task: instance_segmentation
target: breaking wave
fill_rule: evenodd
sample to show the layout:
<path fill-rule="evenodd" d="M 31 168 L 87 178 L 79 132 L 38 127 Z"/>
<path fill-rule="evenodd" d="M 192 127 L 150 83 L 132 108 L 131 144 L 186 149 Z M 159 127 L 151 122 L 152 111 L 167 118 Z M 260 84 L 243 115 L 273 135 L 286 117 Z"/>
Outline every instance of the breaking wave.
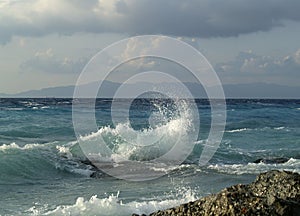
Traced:
<path fill-rule="evenodd" d="M 66 173 L 86 176 L 90 176 L 93 172 L 92 168 L 88 165 L 82 163 L 80 159 L 73 156 L 71 152 L 73 145 L 70 144 L 63 146 L 57 142 L 41 144 L 28 144 L 21 146 L 15 143 L 0 145 L 0 169 L 1 175 L 0 184 L 15 184 L 45 179 L 50 177 L 63 175 Z"/>
<path fill-rule="evenodd" d="M 129 202 L 125 203 L 120 197 L 119 191 L 116 195 L 112 194 L 104 198 L 98 198 L 96 195 L 87 200 L 82 197 L 78 197 L 75 203 L 70 205 L 63 205 L 57 206 L 54 210 L 50 210 L 40 209 L 34 207 L 30 208 L 27 212 L 35 215 L 49 215 L 53 216 L 74 215 L 99 215 L 100 211 L 101 214 L 109 216 L 112 215 L 124 216 L 131 215 L 134 213 L 139 214 L 149 214 L 156 211 L 169 208 L 188 202 L 196 200 L 198 198 L 193 190 L 184 188 L 182 188 L 176 192 L 175 196 L 168 198 L 158 197 L 155 199 L 149 199 Z"/>
<path fill-rule="evenodd" d="M 98 131 L 94 133 L 80 137 L 80 143 L 82 147 L 92 148 L 88 155 L 93 155 L 99 161 L 111 161 L 114 163 L 130 160 L 135 161 L 149 161 L 161 157 L 171 150 L 175 150 L 179 145 L 184 146 L 185 149 L 179 148 L 175 155 L 179 158 L 187 151 L 191 152 L 198 137 L 198 133 L 197 122 L 195 122 L 194 111 L 188 108 L 188 104 L 184 103 L 181 103 L 179 109 L 181 110 L 173 110 L 171 114 L 166 112 L 162 109 L 159 109 L 157 113 L 152 113 L 148 120 L 149 122 L 149 127 L 143 128 L 137 130 L 133 128 L 130 122 L 118 123 L 115 127 L 107 126 L 100 127 Z"/>

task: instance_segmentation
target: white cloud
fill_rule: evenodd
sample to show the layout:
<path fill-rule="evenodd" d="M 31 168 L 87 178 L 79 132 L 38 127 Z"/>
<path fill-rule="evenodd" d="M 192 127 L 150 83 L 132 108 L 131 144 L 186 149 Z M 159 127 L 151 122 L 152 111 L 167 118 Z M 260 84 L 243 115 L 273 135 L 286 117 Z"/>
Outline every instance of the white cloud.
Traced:
<path fill-rule="evenodd" d="M 294 56 L 295 62 L 299 64 L 300 64 L 300 49 L 299 49 L 295 52 Z"/>
<path fill-rule="evenodd" d="M 37 51 L 34 56 L 34 57 L 22 63 L 20 67 L 22 71 L 26 71 L 27 70 L 41 72 L 52 73 L 56 73 L 60 74 L 69 73 L 77 74 L 80 73 L 84 66 L 87 62 L 87 59 L 83 59 L 83 58 L 76 60 L 74 60 L 68 57 L 61 58 L 53 53 L 52 47 L 48 49 L 43 51 Z"/>
<path fill-rule="evenodd" d="M 50 48 L 45 51 L 38 51 L 35 53 L 35 57 L 40 58 L 44 58 L 42 57 L 49 58 L 53 57 L 53 53 L 52 48 Z"/>
<path fill-rule="evenodd" d="M 228 80 L 242 82 L 244 81 L 249 82 L 273 82 L 297 85 L 300 83 L 299 76 L 300 71 L 299 52 L 300 54 L 300 49 L 294 53 L 290 55 L 277 58 L 270 56 L 264 56 L 258 55 L 248 51 L 246 52 L 240 52 L 238 56 L 232 61 L 224 63 L 217 64 L 215 69 L 224 80 Z"/>

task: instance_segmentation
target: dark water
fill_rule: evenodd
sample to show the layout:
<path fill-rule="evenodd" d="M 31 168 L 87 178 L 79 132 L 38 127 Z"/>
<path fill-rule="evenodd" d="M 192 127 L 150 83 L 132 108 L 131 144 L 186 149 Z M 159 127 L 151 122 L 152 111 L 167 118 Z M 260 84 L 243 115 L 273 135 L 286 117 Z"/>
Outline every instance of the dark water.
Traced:
<path fill-rule="evenodd" d="M 134 213 L 149 213 L 158 209 L 162 209 L 198 198 L 232 184 L 251 182 L 257 173 L 273 169 L 284 169 L 300 173 L 300 100 L 227 100 L 227 122 L 223 138 L 220 146 L 207 165 L 199 167 L 198 163 L 200 155 L 208 135 L 211 121 L 211 111 L 209 102 L 205 100 L 197 100 L 196 102 L 201 121 L 199 135 L 194 144 L 194 149 L 182 165 L 173 168 L 167 175 L 151 181 L 141 182 L 131 182 L 100 174 L 100 178 L 89 178 L 94 171 L 92 166 L 82 163 L 85 157 L 80 149 L 74 132 L 72 120 L 72 99 L 0 99 L 0 215 L 38 215 L 42 214 L 57 215 L 127 215 Z M 141 99 L 133 101 L 128 112 L 125 105 L 127 100 L 119 100 L 115 102 L 118 108 L 114 115 L 122 117 L 129 112 L 129 122 L 122 122 L 114 126 L 111 115 L 111 108 L 112 100 L 106 99 L 98 99 L 95 106 L 97 125 L 99 129 L 98 134 L 111 142 L 111 148 L 116 156 L 126 157 L 130 160 L 146 160 L 164 154 L 165 152 L 134 150 L 126 148 L 127 142 L 119 138 L 121 133 L 126 135 L 129 140 L 131 133 L 136 132 L 140 138 L 146 137 L 150 141 L 158 136 L 167 135 L 165 145 L 172 145 L 179 132 L 185 130 L 185 123 L 193 120 L 181 115 L 190 106 L 184 106 L 178 111 L 176 105 L 172 101 L 164 100 L 152 100 Z M 283 163 L 252 163 L 259 158 L 270 159 L 283 158 L 287 161 Z M 95 136 L 87 135 L 83 137 L 88 140 Z M 136 142 L 136 137 L 132 137 L 132 142 Z"/>

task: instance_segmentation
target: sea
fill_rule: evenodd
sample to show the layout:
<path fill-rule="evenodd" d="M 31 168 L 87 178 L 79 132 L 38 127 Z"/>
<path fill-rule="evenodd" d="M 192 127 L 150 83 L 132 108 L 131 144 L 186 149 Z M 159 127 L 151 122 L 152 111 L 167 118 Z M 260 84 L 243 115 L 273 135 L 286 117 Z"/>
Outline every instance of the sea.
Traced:
<path fill-rule="evenodd" d="M 1 98 L 0 106 L 0 215 L 119 215 L 146 214 L 194 200 L 219 191 L 225 187 L 235 184 L 246 184 L 254 180 L 257 174 L 271 170 L 285 170 L 300 173 L 300 100 L 258 99 L 226 99 L 226 124 L 220 144 L 208 162 L 204 164 L 199 164 L 199 159 L 207 141 L 212 122 L 210 101 L 205 99 L 197 99 L 193 101 L 197 106 L 189 106 L 190 101 L 181 99 L 179 103 L 165 99 L 137 99 L 127 106 L 128 99 L 98 99 L 94 102 L 97 130 L 78 135 L 74 129 L 73 121 L 74 111 L 72 98 Z M 81 142 L 97 143 L 96 137 L 102 137 L 111 152 L 105 154 L 105 159 L 114 163 L 116 168 L 119 162 L 126 169 L 121 159 L 141 162 L 150 161 L 167 153 L 175 143 L 193 147 L 184 160 L 177 165 L 160 168 L 160 176 L 145 180 L 125 179 L 110 174 L 97 168 L 83 150 Z M 196 139 L 186 139 L 189 135 L 187 128 L 199 123 Z M 113 122 L 111 108 L 114 101 L 117 105 L 113 115 L 120 116 L 129 115 L 124 121 Z M 160 148 L 150 149 L 149 140 L 159 140 L 162 136 L 164 141 L 160 143 Z M 186 113 L 198 113 L 200 122 L 195 122 L 192 115 Z M 148 151 L 144 150 L 143 143 L 147 143 Z M 76 110 L 75 112 L 89 112 L 85 110 Z M 166 149 L 161 145 L 167 145 Z"/>

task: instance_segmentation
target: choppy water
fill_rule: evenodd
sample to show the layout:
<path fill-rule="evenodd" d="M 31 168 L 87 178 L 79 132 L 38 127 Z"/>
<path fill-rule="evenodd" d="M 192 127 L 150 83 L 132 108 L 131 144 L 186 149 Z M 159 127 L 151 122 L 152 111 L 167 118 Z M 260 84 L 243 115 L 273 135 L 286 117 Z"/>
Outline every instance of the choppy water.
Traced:
<path fill-rule="evenodd" d="M 207 165 L 203 166 L 198 166 L 198 160 L 206 140 L 210 126 L 210 107 L 207 100 L 196 100 L 201 121 L 199 137 L 194 144 L 194 149 L 182 165 L 171 167 L 166 172 L 171 171 L 166 175 L 154 180 L 142 182 L 131 182 L 118 179 L 99 173 L 99 178 L 90 178 L 95 168 L 82 162 L 85 158 L 79 146 L 73 129 L 72 118 L 72 99 L 52 99 L 0 99 L 0 215 L 130 215 L 134 213 L 149 213 L 196 199 L 200 197 L 217 191 L 226 186 L 238 183 L 247 183 L 253 180 L 257 173 L 273 169 L 284 169 L 300 173 L 300 100 L 227 100 L 227 123 L 221 145 Z M 132 104 L 130 111 L 130 123 L 126 122 L 113 126 L 110 112 L 111 100 L 105 99 L 98 99 L 96 105 L 96 117 L 99 130 L 92 134 L 83 135 L 82 139 L 87 142 L 95 137 L 100 136 L 110 143 L 110 147 L 113 153 L 104 155 L 117 163 L 120 157 L 130 160 L 148 160 L 159 157 L 169 151 L 173 143 L 178 140 L 178 134 L 187 136 L 186 130 L 193 122 L 187 114 L 190 106 L 183 106 L 185 111 L 181 109 L 181 114 L 174 110 L 174 104 L 169 101 L 151 102 L 141 99 Z M 157 137 L 164 137 L 157 148 L 150 148 L 146 150 L 141 147 L 128 147 L 129 144 L 152 142 Z M 252 163 L 259 158 L 287 158 L 286 162 L 278 164 Z M 116 102 L 119 108 L 118 112 L 121 117 L 124 113 L 123 105 L 127 100 L 120 100 Z M 151 113 L 157 114 L 149 121 L 149 117 Z"/>

